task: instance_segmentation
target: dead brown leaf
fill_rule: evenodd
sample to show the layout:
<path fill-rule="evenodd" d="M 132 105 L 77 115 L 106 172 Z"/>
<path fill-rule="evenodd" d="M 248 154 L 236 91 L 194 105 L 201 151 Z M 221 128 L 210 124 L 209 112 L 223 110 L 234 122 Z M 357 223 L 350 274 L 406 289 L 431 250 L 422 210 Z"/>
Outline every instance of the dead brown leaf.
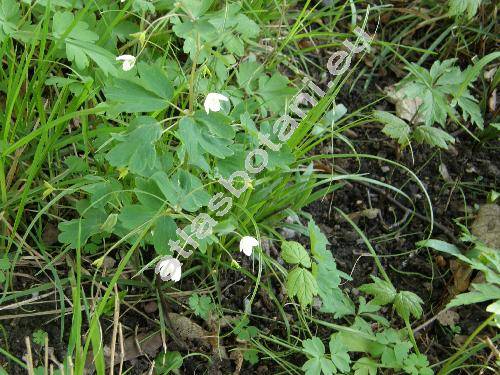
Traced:
<path fill-rule="evenodd" d="M 450 327 L 453 326 L 459 321 L 460 317 L 458 313 L 453 310 L 444 310 L 438 314 L 437 319 L 441 325 Z"/>
<path fill-rule="evenodd" d="M 238 348 L 237 348 L 231 352 L 230 357 L 231 359 L 235 361 L 235 370 L 233 373 L 233 375 L 238 375 L 240 374 L 244 359 L 242 351 Z"/>
<path fill-rule="evenodd" d="M 401 89 L 397 90 L 394 85 L 390 85 L 385 88 L 384 91 L 388 96 L 388 100 L 395 105 L 396 115 L 400 118 L 406 120 L 412 124 L 423 123 L 424 121 L 422 114 L 416 114 L 419 108 L 423 102 L 420 97 L 410 98 L 406 97 Z"/>
<path fill-rule="evenodd" d="M 450 268 L 453 275 L 454 283 L 452 292 L 452 296 L 462 292 L 466 291 L 469 287 L 472 270 L 468 265 L 459 261 L 455 260 L 450 260 Z"/>
<path fill-rule="evenodd" d="M 500 249 L 500 206 L 493 204 L 485 204 L 480 208 L 475 220 L 474 221 L 471 228 L 471 232 L 488 246 L 496 249 Z"/>

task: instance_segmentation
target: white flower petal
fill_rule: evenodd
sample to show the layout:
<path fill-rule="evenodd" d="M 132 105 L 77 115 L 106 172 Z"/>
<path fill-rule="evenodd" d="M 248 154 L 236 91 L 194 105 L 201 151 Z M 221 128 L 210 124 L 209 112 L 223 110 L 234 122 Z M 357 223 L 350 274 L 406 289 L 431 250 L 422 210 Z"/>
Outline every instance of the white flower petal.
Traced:
<path fill-rule="evenodd" d="M 208 115 L 210 111 L 215 112 L 216 112 L 220 111 L 221 107 L 221 101 L 229 101 L 229 99 L 225 96 L 221 94 L 217 93 L 209 93 L 205 99 L 204 104 L 204 109 Z"/>
<path fill-rule="evenodd" d="M 178 269 L 177 267 L 172 274 L 172 281 L 177 282 L 181 279 L 181 274 L 182 274 L 180 265 Z"/>
<path fill-rule="evenodd" d="M 177 259 L 170 256 L 166 256 L 159 261 L 155 268 L 155 273 L 160 275 L 160 278 L 164 281 L 171 280 L 175 282 L 180 280 L 182 273 L 181 266 L 182 268 L 182 263 Z"/>
<path fill-rule="evenodd" d="M 251 236 L 244 236 L 240 241 L 240 252 L 244 252 L 243 253 L 248 256 L 251 256 L 253 249 L 253 247 L 258 246 L 259 244 L 258 240 Z"/>
<path fill-rule="evenodd" d="M 124 71 L 128 71 L 130 70 L 134 67 L 136 60 L 135 56 L 129 55 L 121 55 L 117 57 L 116 56 L 116 61 L 122 61 L 122 68 Z"/>

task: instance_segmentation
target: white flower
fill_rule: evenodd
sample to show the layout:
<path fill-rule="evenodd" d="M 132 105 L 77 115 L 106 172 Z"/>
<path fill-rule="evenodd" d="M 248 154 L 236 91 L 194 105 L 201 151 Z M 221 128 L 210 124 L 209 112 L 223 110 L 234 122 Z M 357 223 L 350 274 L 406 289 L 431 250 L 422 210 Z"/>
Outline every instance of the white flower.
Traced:
<path fill-rule="evenodd" d="M 244 236 L 240 241 L 240 252 L 244 252 L 243 253 L 248 256 L 251 256 L 253 247 L 258 246 L 259 244 L 258 240 L 251 236 Z"/>
<path fill-rule="evenodd" d="M 204 102 L 204 107 L 207 114 L 211 111 L 216 112 L 220 111 L 221 107 L 221 101 L 229 101 L 229 99 L 225 96 L 221 94 L 217 93 L 209 93 L 206 98 Z"/>
<path fill-rule="evenodd" d="M 131 70 L 134 66 L 136 61 L 136 59 L 134 56 L 130 55 L 122 55 L 117 57 L 116 56 L 116 61 L 122 61 L 122 67 L 123 71 L 127 71 Z"/>
<path fill-rule="evenodd" d="M 165 256 L 160 260 L 156 266 L 155 271 L 156 274 L 159 274 L 162 280 L 165 281 L 171 280 L 175 282 L 179 281 L 181 277 L 181 271 L 182 263 L 177 259 L 170 256 Z"/>

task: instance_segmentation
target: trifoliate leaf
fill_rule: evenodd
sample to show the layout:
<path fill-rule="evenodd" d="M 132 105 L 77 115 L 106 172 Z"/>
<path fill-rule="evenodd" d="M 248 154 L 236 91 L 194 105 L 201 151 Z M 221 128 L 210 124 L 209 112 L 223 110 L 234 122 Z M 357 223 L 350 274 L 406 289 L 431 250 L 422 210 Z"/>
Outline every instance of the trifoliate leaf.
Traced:
<path fill-rule="evenodd" d="M 412 292 L 408 291 L 400 291 L 396 296 L 394 300 L 394 306 L 399 315 L 406 321 L 409 321 L 410 315 L 418 319 L 422 314 L 422 308 L 423 300 L 419 296 Z"/>
<path fill-rule="evenodd" d="M 287 78 L 279 73 L 275 73 L 270 77 L 263 75 L 260 76 L 259 81 L 259 88 L 257 92 L 263 99 L 263 105 L 274 112 L 279 112 L 283 110 L 287 99 L 296 92 L 293 88 L 288 87 L 289 82 Z"/>
<path fill-rule="evenodd" d="M 101 227 L 108 217 L 104 211 L 96 209 L 91 209 L 86 212 L 84 217 L 79 219 L 72 219 L 74 220 L 59 223 L 58 227 L 60 231 L 58 238 L 59 242 L 64 243 L 69 245 L 69 247 L 75 249 L 83 246 L 92 235 L 103 232 L 102 231 Z"/>
<path fill-rule="evenodd" d="M 292 297 L 296 296 L 301 306 L 305 307 L 312 303 L 313 296 L 318 295 L 318 287 L 317 283 L 312 274 L 308 270 L 298 267 L 293 270 L 288 274 L 287 281 L 287 291 L 289 296 Z"/>
<path fill-rule="evenodd" d="M 469 19 L 473 18 L 475 14 L 476 14 L 480 4 L 481 4 L 481 0 L 449 0 L 449 15 L 454 16 L 458 16 L 462 15 L 466 13 L 466 17 Z"/>
<path fill-rule="evenodd" d="M 355 369 L 354 375 L 377 375 L 378 370 L 378 366 L 376 362 L 370 358 L 366 357 L 361 357 L 363 358 L 358 359 L 354 365 L 353 366 L 354 371 Z"/>
<path fill-rule="evenodd" d="M 209 317 L 209 312 L 213 309 L 213 305 L 210 297 L 204 295 L 200 296 L 197 294 L 193 294 L 189 299 L 189 305 L 196 315 L 200 317 L 206 321 Z"/>
<path fill-rule="evenodd" d="M 420 126 L 415 129 L 414 137 L 417 142 L 423 143 L 427 143 L 428 145 L 435 146 L 445 149 L 448 149 L 448 144 L 451 143 L 451 144 L 455 143 L 455 139 L 449 134 L 441 129 L 429 126 Z"/>
<path fill-rule="evenodd" d="M 115 56 L 107 50 L 95 44 L 99 37 L 98 35 L 89 29 L 89 25 L 82 21 L 78 21 L 69 34 L 65 36 L 64 40 L 66 48 L 66 55 L 69 60 L 74 62 L 79 69 L 83 69 L 89 66 L 89 58 L 97 64 L 106 75 L 110 74 L 115 75 L 117 71 L 114 64 L 114 60 Z M 74 14 L 68 11 L 63 12 L 56 12 L 53 17 L 53 21 L 52 28 L 54 37 L 60 39 L 71 26 L 74 20 Z"/>
<path fill-rule="evenodd" d="M 166 200 L 172 205 L 177 208 L 181 208 L 190 212 L 194 212 L 206 205 L 207 205 L 211 197 L 204 188 L 202 183 L 199 178 L 191 174 L 184 169 L 179 170 L 170 177 L 165 172 L 157 172 L 151 178 L 157 183 L 158 187 L 162 192 Z"/>
<path fill-rule="evenodd" d="M 326 246 L 328 242 L 325 236 L 314 222 L 310 221 L 308 226 L 311 245 L 311 251 L 316 262 L 312 267 L 312 272 L 318 286 L 318 293 L 322 301 L 322 305 L 320 311 L 329 313 L 333 313 L 335 318 L 341 318 L 342 316 L 354 314 L 355 310 L 354 305 L 339 287 L 342 278 L 347 280 L 351 280 L 350 276 L 337 269 L 336 263 L 331 251 L 327 250 Z"/>
<path fill-rule="evenodd" d="M 425 355 L 419 354 L 411 354 L 406 360 L 403 368 L 407 374 L 414 375 L 430 375 L 434 374 L 433 370 L 428 367 L 429 363 Z"/>
<path fill-rule="evenodd" d="M 253 365 L 257 364 L 259 361 L 258 351 L 254 349 L 246 349 L 243 354 L 243 358 Z"/>
<path fill-rule="evenodd" d="M 17 30 L 17 23 L 20 21 L 19 3 L 14 0 L 0 0 L 0 40 L 6 36 L 11 35 Z"/>
<path fill-rule="evenodd" d="M 175 222 L 172 218 L 166 216 L 162 216 L 155 221 L 155 225 L 153 231 L 153 244 L 156 252 L 160 255 L 173 255 L 168 241 L 177 239 L 177 233 L 176 235 L 177 226 Z"/>
<path fill-rule="evenodd" d="M 240 64 L 238 71 L 236 75 L 239 86 L 250 94 L 252 94 L 255 87 L 255 83 L 262 72 L 262 66 L 258 62 L 252 61 L 247 61 Z"/>
<path fill-rule="evenodd" d="M 409 135 L 411 130 L 408 124 L 398 117 L 388 112 L 382 111 L 374 111 L 374 117 L 385 125 L 382 132 L 392 138 L 397 140 L 399 144 L 405 144 L 409 143 Z"/>
<path fill-rule="evenodd" d="M 115 136 L 118 144 L 111 149 L 105 157 L 113 167 L 126 167 L 130 172 L 142 175 L 148 169 L 152 169 L 155 165 L 157 156 L 154 144 L 160 139 L 162 132 L 162 126 L 151 117 L 139 117 L 130 122 L 128 133 Z"/>
<path fill-rule="evenodd" d="M 324 345 L 321 340 L 317 337 L 313 337 L 312 339 L 308 339 L 303 341 L 303 352 L 309 359 L 302 367 L 306 374 L 311 375 L 319 375 L 322 373 L 326 375 L 330 375 L 336 373 L 336 369 L 332 361 L 328 359 L 325 355 L 325 349 Z"/>
<path fill-rule="evenodd" d="M 307 268 L 311 268 L 311 260 L 308 253 L 305 249 L 300 243 L 293 241 L 283 241 L 281 249 L 281 256 L 283 260 L 290 264 L 300 264 Z"/>
<path fill-rule="evenodd" d="M 169 102 L 173 94 L 173 88 L 163 69 L 155 65 L 150 65 L 143 63 L 138 63 L 138 69 L 139 77 L 116 78 L 104 90 L 107 101 L 111 107 L 110 112 L 115 113 L 125 112 L 130 113 L 159 111 L 166 108 L 170 105 Z"/>
<path fill-rule="evenodd" d="M 378 304 L 382 306 L 393 302 L 396 295 L 396 289 L 390 283 L 375 276 L 370 276 L 374 282 L 369 284 L 365 284 L 359 287 L 359 290 L 365 293 L 373 296 L 373 303 Z"/>
<path fill-rule="evenodd" d="M 329 344 L 329 348 L 331 355 L 331 360 L 337 369 L 342 373 L 349 373 L 350 369 L 350 361 L 351 363 L 350 357 L 348 353 L 348 349 L 343 343 L 340 336 L 335 335 L 330 338 Z"/>

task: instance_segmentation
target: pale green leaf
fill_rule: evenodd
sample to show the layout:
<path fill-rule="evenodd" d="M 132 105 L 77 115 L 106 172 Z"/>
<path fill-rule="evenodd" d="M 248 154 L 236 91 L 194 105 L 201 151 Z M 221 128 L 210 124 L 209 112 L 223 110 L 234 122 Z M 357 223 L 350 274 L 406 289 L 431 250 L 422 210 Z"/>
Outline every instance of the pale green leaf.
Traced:
<path fill-rule="evenodd" d="M 311 260 L 308 253 L 305 249 L 300 243 L 293 241 L 283 241 L 281 249 L 281 256 L 286 263 L 293 264 L 300 264 L 307 268 L 311 268 Z"/>
<path fill-rule="evenodd" d="M 300 304 L 304 307 L 312 303 L 313 296 L 318 295 L 318 287 L 317 283 L 312 274 L 308 270 L 298 267 L 293 270 L 288 274 L 287 281 L 287 291 L 289 296 L 292 297 L 296 296 Z"/>
<path fill-rule="evenodd" d="M 404 121 L 398 117 L 388 112 L 382 111 L 374 111 L 374 117 L 385 125 L 382 132 L 392 138 L 397 140 L 399 144 L 405 144 L 409 142 L 409 135 L 411 130 L 409 125 Z"/>
<path fill-rule="evenodd" d="M 396 296 L 394 300 L 394 306 L 399 315 L 406 321 L 409 321 L 410 315 L 418 319 L 422 314 L 422 306 L 423 302 L 421 298 L 413 292 L 407 291 L 400 291 Z"/>
<path fill-rule="evenodd" d="M 435 146 L 445 149 L 447 149 L 449 143 L 453 144 L 455 141 L 454 137 L 449 134 L 441 129 L 429 126 L 420 126 L 415 129 L 414 136 L 415 140 L 421 143 L 427 143 L 428 145 Z"/>
<path fill-rule="evenodd" d="M 365 284 L 359 287 L 359 290 L 374 297 L 372 301 L 374 303 L 382 306 L 393 302 L 396 295 L 396 291 L 394 287 L 390 283 L 375 276 L 370 276 L 374 282 L 369 284 Z"/>

